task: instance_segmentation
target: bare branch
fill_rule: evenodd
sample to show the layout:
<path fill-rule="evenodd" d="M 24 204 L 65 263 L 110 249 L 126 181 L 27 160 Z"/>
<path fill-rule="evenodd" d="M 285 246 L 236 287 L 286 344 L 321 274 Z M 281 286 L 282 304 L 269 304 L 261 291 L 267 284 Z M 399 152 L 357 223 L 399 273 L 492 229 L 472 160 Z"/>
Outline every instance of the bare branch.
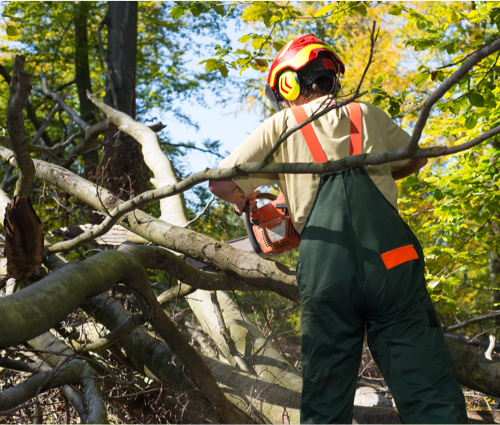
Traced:
<path fill-rule="evenodd" d="M 215 199 L 215 195 L 213 195 L 211 199 L 209 201 L 205 206 L 201 212 L 192 220 L 187 223 L 184 227 L 187 227 L 195 222 L 201 217 L 202 217 Z"/>
<path fill-rule="evenodd" d="M 46 248 L 46 252 L 54 253 L 67 251 L 83 245 L 109 231 L 120 218 L 152 201 L 177 195 L 203 182 L 210 180 L 227 180 L 256 173 L 267 174 L 323 174 L 363 165 L 377 165 L 400 160 L 414 158 L 432 158 L 462 151 L 483 142 L 497 134 L 500 134 L 500 125 L 468 143 L 450 148 L 442 146 L 420 149 L 413 155 L 408 154 L 406 147 L 379 153 L 370 154 L 366 153 L 323 163 L 249 163 L 223 169 L 209 169 L 193 174 L 176 184 L 145 192 L 130 200 L 121 204 L 110 212 L 108 217 L 98 226 L 70 241 L 60 242 Z"/>
<path fill-rule="evenodd" d="M 32 104 L 28 101 L 26 108 L 27 114 L 34 127 L 38 130 L 41 126 L 40 122 L 39 122 L 34 110 Z M 0 65 L 0 73 L 8 85 L 10 85 L 11 77 L 6 68 Z M 53 143 L 48 134 L 44 131 L 42 135 L 45 142 L 49 147 L 53 145 Z"/>
<path fill-rule="evenodd" d="M 217 156 L 221 158 L 224 158 L 224 156 L 216 152 L 211 151 L 206 149 L 200 148 L 194 145 L 186 144 L 181 144 L 183 143 L 178 144 L 170 143 L 171 142 L 166 142 L 169 146 L 180 147 L 196 150 L 203 152 L 212 154 Z"/>
<path fill-rule="evenodd" d="M 92 143 L 96 140 L 98 136 L 107 132 L 115 130 L 117 127 L 109 120 L 107 119 L 85 129 L 85 137 L 83 141 L 77 145 L 71 153 L 66 161 L 63 165 L 66 167 L 70 167 L 79 155 L 83 154 Z"/>
<path fill-rule="evenodd" d="M 446 327 L 444 326 L 442 327 L 443 331 L 451 332 L 452 331 L 463 328 L 471 324 L 495 318 L 500 316 L 500 311 L 498 311 L 490 314 L 471 318 L 460 323 L 459 324 Z"/>
<path fill-rule="evenodd" d="M 47 79 L 41 67 L 40 73 L 42 84 L 42 90 L 44 95 L 52 99 L 59 104 L 61 108 L 69 115 L 71 119 L 81 127 L 85 131 L 91 127 L 89 124 L 82 119 L 80 117 L 70 106 L 66 104 L 61 96 L 54 92 L 49 90 Z"/>
<path fill-rule="evenodd" d="M 410 155 L 416 153 L 419 148 L 418 144 L 433 106 L 452 86 L 459 82 L 461 78 L 467 74 L 470 70 L 482 60 L 492 54 L 500 50 L 500 39 L 497 39 L 496 41 L 478 51 L 472 56 L 456 71 L 449 77 L 424 101 L 410 140 L 408 145 L 407 150 Z"/>
<path fill-rule="evenodd" d="M 35 135 L 31 141 L 31 144 L 35 144 L 45 131 L 45 130 L 51 121 L 55 116 L 61 109 L 60 105 L 56 104 L 50 113 L 44 121 L 43 123 L 37 131 Z"/>
<path fill-rule="evenodd" d="M 89 344 L 85 345 L 82 344 L 73 348 L 77 349 L 81 349 L 82 352 L 100 352 L 105 350 L 114 345 L 126 336 L 136 328 L 145 324 L 145 318 L 140 314 L 135 314 L 115 329 L 103 337 Z"/>
<path fill-rule="evenodd" d="M 7 111 L 7 123 L 15 158 L 19 169 L 19 178 L 16 186 L 15 195 L 23 194 L 29 197 L 32 187 L 35 171 L 34 165 L 30 155 L 30 148 L 24 134 L 24 124 L 23 111 L 27 104 L 31 91 L 31 76 L 23 70 L 26 58 L 24 56 L 16 55 L 14 68 L 9 93 L 9 99 Z"/>

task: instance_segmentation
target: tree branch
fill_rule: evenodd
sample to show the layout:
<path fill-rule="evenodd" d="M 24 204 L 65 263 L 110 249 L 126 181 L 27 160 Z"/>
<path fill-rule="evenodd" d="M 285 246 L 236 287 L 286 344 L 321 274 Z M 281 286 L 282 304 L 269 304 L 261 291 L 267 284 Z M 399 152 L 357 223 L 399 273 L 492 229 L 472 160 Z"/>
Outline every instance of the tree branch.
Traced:
<path fill-rule="evenodd" d="M 87 298 L 107 290 L 116 283 L 125 283 L 141 295 L 137 297 L 144 315 L 151 323 L 156 331 L 168 344 L 173 351 L 189 370 L 201 389 L 227 423 L 247 423 L 248 418 L 235 409 L 233 405 L 226 399 L 210 371 L 192 346 L 185 340 L 172 322 L 166 315 L 157 300 L 149 284 L 145 269 L 132 255 L 116 251 L 106 251 L 79 263 L 70 263 L 59 269 L 55 270 L 43 279 L 9 296 L 0 298 L 0 309 L 3 319 L 0 323 L 0 347 L 5 348 L 19 343 L 49 329 L 64 318 Z M 29 309 L 31 315 L 25 315 L 19 305 Z M 66 284 L 69 275 L 74 283 L 70 287 Z"/>
<path fill-rule="evenodd" d="M 498 311 L 493 313 L 468 319 L 456 325 L 445 327 L 442 328 L 444 333 L 445 331 L 449 332 L 466 327 L 470 324 L 479 322 L 495 318 L 500 316 L 500 312 Z"/>
<path fill-rule="evenodd" d="M 272 174 L 322 174 L 363 165 L 378 165 L 403 159 L 418 158 L 430 158 L 463 151 L 479 144 L 500 133 L 500 126 L 499 126 L 467 143 L 450 148 L 444 147 L 421 148 L 416 154 L 409 155 L 406 148 L 396 149 L 380 153 L 368 154 L 368 153 L 342 158 L 338 160 L 321 163 L 250 163 L 223 169 L 208 169 L 192 175 L 176 184 L 145 192 L 134 198 L 121 204 L 110 212 L 108 217 L 99 225 L 69 241 L 60 242 L 46 248 L 46 252 L 54 253 L 67 251 L 83 245 L 109 231 L 122 217 L 154 200 L 162 199 L 180 194 L 196 185 L 209 180 L 227 180 L 239 176 L 246 176 L 253 173 Z"/>
<path fill-rule="evenodd" d="M 30 148 L 24 134 L 24 124 L 23 111 L 26 107 L 31 90 L 31 76 L 23 70 L 26 58 L 24 56 L 16 55 L 12 78 L 9 93 L 9 99 L 7 111 L 7 124 L 14 154 L 19 170 L 19 178 L 16 185 L 15 195 L 23 194 L 29 197 L 32 187 L 35 171 L 34 165 L 30 155 Z"/>
<path fill-rule="evenodd" d="M 119 129 L 132 137 L 141 144 L 144 160 L 149 169 L 153 172 L 154 178 L 150 180 L 156 188 L 173 184 L 178 181 L 171 163 L 162 151 L 159 145 L 157 135 L 150 128 L 143 124 L 136 121 L 126 114 L 116 110 L 100 101 L 92 93 L 86 92 L 89 99 L 102 111 L 108 116 L 110 121 L 120 128 Z M 185 206 L 181 196 L 176 196 L 160 202 L 161 214 L 161 219 L 167 222 L 177 225 L 184 226 L 187 221 L 185 214 Z"/>
<path fill-rule="evenodd" d="M 44 73 L 42 68 L 40 68 L 40 73 L 42 85 L 42 91 L 44 95 L 52 99 L 69 115 L 71 119 L 85 131 L 91 126 L 86 122 L 70 107 L 65 102 L 61 96 L 54 92 L 51 92 L 48 86 L 47 78 Z"/>
<path fill-rule="evenodd" d="M 100 352 L 105 350 L 114 345 L 135 329 L 145 324 L 145 318 L 140 314 L 135 314 L 115 329 L 103 337 L 89 344 L 79 344 L 75 342 L 72 344 L 76 350 L 80 350 L 83 352 Z"/>
<path fill-rule="evenodd" d="M 28 101 L 26 108 L 27 113 L 28 117 L 32 123 L 37 131 L 41 126 L 39 121 L 34 110 L 33 109 L 33 105 Z M 0 65 L 0 74 L 9 86 L 11 82 L 11 77 L 6 68 Z M 48 134 L 44 130 L 43 135 L 43 139 L 46 143 L 50 147 L 54 144 Z"/>
<path fill-rule="evenodd" d="M 449 77 L 424 101 L 410 140 L 406 149 L 410 155 L 415 154 L 419 148 L 418 144 L 430 113 L 433 105 L 444 96 L 444 94 L 464 76 L 476 65 L 482 60 L 492 54 L 500 50 L 500 39 L 497 39 L 496 41 L 478 51 L 472 56 L 456 71 Z"/>
<path fill-rule="evenodd" d="M 61 109 L 60 105 L 56 104 L 52 110 L 42 124 L 31 141 L 31 145 L 35 145 L 38 140 L 42 135 L 49 124 L 55 116 Z"/>

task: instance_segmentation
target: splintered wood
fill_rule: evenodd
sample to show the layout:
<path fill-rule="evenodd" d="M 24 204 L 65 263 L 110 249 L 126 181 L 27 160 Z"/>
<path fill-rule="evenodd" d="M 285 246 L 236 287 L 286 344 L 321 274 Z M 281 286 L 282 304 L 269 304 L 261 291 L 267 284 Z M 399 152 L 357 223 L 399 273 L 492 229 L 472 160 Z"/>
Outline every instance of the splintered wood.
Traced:
<path fill-rule="evenodd" d="M 6 208 L 5 213 L 4 225 L 5 233 L 5 256 L 7 259 L 7 272 L 10 277 L 17 279 L 25 279 L 34 274 L 39 274 L 41 269 L 43 250 L 43 235 L 41 227 L 41 221 L 37 216 L 27 196 L 23 195 L 18 195 L 13 198 Z"/>

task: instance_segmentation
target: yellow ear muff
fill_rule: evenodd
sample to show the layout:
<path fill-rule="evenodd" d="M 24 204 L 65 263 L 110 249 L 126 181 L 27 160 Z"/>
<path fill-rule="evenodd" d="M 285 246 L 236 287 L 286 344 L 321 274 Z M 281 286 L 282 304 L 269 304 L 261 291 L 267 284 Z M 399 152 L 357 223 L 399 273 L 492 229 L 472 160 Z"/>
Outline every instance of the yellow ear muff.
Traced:
<path fill-rule="evenodd" d="M 291 70 L 286 70 L 279 78 L 278 85 L 279 91 L 282 97 L 287 100 L 292 101 L 296 100 L 300 94 L 300 83 L 296 72 Z"/>

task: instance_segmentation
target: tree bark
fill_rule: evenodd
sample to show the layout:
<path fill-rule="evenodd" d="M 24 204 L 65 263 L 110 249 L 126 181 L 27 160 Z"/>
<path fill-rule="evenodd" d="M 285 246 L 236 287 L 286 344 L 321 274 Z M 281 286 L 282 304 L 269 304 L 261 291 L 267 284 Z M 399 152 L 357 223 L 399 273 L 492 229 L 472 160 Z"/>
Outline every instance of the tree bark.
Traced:
<path fill-rule="evenodd" d="M 12 77 L 10 85 L 8 106 L 7 111 L 7 125 L 15 157 L 18 164 L 19 172 L 19 178 L 16 184 L 15 195 L 22 194 L 30 196 L 35 172 L 33 162 L 30 156 L 30 148 L 25 136 L 23 111 L 26 107 L 31 91 L 31 76 L 24 71 L 25 57 L 17 55 L 15 61 Z"/>
<path fill-rule="evenodd" d="M 7 259 L 7 272 L 9 276 L 18 279 L 25 279 L 34 274 L 40 274 L 41 268 L 44 243 L 40 220 L 32 207 L 28 196 L 24 195 L 16 195 L 5 209 L 4 229 L 5 227 L 5 255 Z"/>
<path fill-rule="evenodd" d="M 79 359 L 69 359 L 68 356 L 72 356 L 76 354 L 50 332 L 45 332 L 28 341 L 29 345 L 37 350 L 50 351 L 47 353 L 40 353 L 40 356 L 52 367 L 57 368 L 67 363 L 69 365 L 76 364 L 81 371 L 78 376 L 80 385 L 82 385 L 83 389 L 85 408 L 87 415 L 85 422 L 95 424 L 104 423 L 108 423 L 107 416 L 107 410 L 103 403 L 99 382 L 99 377 L 93 369 Z M 62 382 L 61 385 L 67 384 Z"/>
<path fill-rule="evenodd" d="M 109 71 L 110 78 L 107 77 L 105 103 L 135 119 L 136 107 L 135 89 L 137 68 L 137 26 L 138 2 L 116 1 L 109 1 L 105 21 L 108 31 L 106 60 Z M 120 133 L 117 138 L 110 139 L 115 135 L 108 134 L 107 140 L 111 146 L 106 146 L 99 172 L 107 175 L 107 182 L 106 187 L 119 196 L 129 191 L 131 195 L 136 195 L 147 189 L 147 170 L 138 144 L 133 138 Z M 111 93 L 112 89 L 117 95 L 117 105 L 113 102 Z"/>
<path fill-rule="evenodd" d="M 88 27 L 87 22 L 88 22 L 90 5 L 87 1 L 76 1 L 73 6 L 74 41 L 75 51 L 75 80 L 79 99 L 80 113 L 82 119 L 88 122 L 92 121 L 94 107 L 92 103 L 87 97 L 87 91 L 92 91 L 91 84 L 89 62 Z"/>

